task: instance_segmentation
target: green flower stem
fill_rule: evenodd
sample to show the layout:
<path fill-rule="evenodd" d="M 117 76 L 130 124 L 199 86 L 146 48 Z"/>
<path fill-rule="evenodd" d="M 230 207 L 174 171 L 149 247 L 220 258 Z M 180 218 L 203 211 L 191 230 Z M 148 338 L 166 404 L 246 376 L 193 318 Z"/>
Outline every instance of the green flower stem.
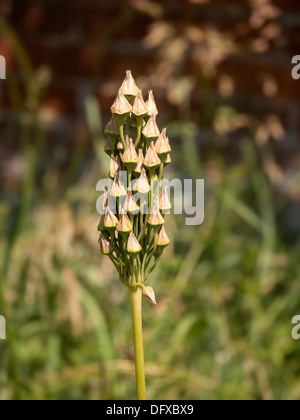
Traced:
<path fill-rule="evenodd" d="M 138 238 L 139 241 L 142 237 L 143 237 L 145 232 L 144 217 L 143 213 L 141 211 L 140 216 L 140 228 L 141 234 Z"/>
<path fill-rule="evenodd" d="M 124 267 L 124 263 L 111 254 L 111 255 L 108 256 L 113 260 L 111 261 L 114 261 L 118 266 L 120 265 Z"/>
<path fill-rule="evenodd" d="M 135 148 L 137 148 L 140 142 L 141 138 L 142 129 L 142 125 L 143 117 L 136 117 L 137 125 L 137 133 L 136 137 Z"/>
<path fill-rule="evenodd" d="M 138 400 L 146 400 L 145 372 L 144 367 L 143 335 L 142 330 L 142 290 L 140 287 L 135 289 L 130 288 L 130 296 L 132 317 L 133 329 L 135 360 L 136 381 L 137 397 Z"/>
<path fill-rule="evenodd" d="M 145 275 L 147 277 L 151 274 L 156 267 L 161 257 L 160 255 L 157 259 L 148 270 Z"/>
<path fill-rule="evenodd" d="M 141 227 L 141 232 L 139 237 L 138 240 L 140 240 L 145 237 L 146 230 L 148 227 L 148 223 L 150 215 L 150 213 L 152 210 L 152 200 L 151 190 L 148 194 L 148 211 L 146 215 L 145 216 L 145 222 L 143 219 L 143 224 Z"/>
<path fill-rule="evenodd" d="M 153 179 L 155 175 L 156 169 L 157 168 L 149 168 L 149 174 L 151 181 L 151 185 L 153 180 Z M 149 191 L 149 195 L 151 198 L 151 194 Z M 150 200 L 149 198 L 149 202 L 150 204 Z M 151 186 L 152 188 L 152 185 Z M 151 206 L 150 207 L 151 209 Z"/>
<path fill-rule="evenodd" d="M 132 175 L 133 169 L 130 165 L 127 167 L 128 181 L 128 185 L 130 185 L 132 179 Z"/>
<path fill-rule="evenodd" d="M 130 116 L 127 116 L 126 123 L 126 145 L 128 145 L 130 136 Z"/>
<path fill-rule="evenodd" d="M 147 279 L 145 276 L 146 268 L 147 254 L 147 252 L 144 256 L 142 263 L 142 273 L 145 279 Z"/>
<path fill-rule="evenodd" d="M 163 163 L 159 166 L 159 170 L 158 177 L 161 182 L 163 175 L 164 164 Z"/>
<path fill-rule="evenodd" d="M 150 246 L 150 241 L 151 229 L 150 229 L 148 224 L 145 235 L 146 239 L 144 242 L 145 242 L 146 247 L 145 252 L 146 250 L 146 254 Z"/>
<path fill-rule="evenodd" d="M 124 136 L 124 129 L 123 125 L 124 123 L 125 117 L 124 115 L 122 116 L 117 116 L 119 128 L 120 136 L 122 144 L 123 144 L 124 150 L 126 149 L 126 144 Z"/>
<path fill-rule="evenodd" d="M 116 138 L 112 137 L 110 137 L 112 146 L 111 151 L 112 155 L 115 155 L 116 145 L 117 147 L 117 142 Z"/>
<path fill-rule="evenodd" d="M 135 218 L 134 228 L 134 232 L 137 237 L 138 231 L 139 218 L 138 214 Z"/>

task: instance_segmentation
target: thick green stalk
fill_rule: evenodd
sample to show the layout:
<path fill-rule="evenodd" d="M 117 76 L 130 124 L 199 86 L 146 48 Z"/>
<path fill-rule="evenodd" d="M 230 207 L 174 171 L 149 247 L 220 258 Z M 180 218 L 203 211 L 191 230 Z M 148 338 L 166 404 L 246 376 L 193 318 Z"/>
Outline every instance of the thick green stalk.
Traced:
<path fill-rule="evenodd" d="M 123 144 L 124 150 L 126 149 L 126 143 L 124 135 L 124 130 L 123 123 L 124 125 L 125 116 L 117 116 L 118 119 L 119 131 L 122 144 Z"/>
<path fill-rule="evenodd" d="M 143 117 L 136 117 L 137 125 L 137 132 L 135 145 L 136 149 L 139 145 L 141 138 L 142 129 L 142 125 Z"/>
<path fill-rule="evenodd" d="M 130 291 L 130 296 L 132 316 L 134 345 L 136 378 L 137 398 L 139 400 L 146 400 L 146 390 L 145 381 L 144 360 L 143 341 L 142 322 L 142 289 L 140 288 L 135 289 L 131 288 Z"/>

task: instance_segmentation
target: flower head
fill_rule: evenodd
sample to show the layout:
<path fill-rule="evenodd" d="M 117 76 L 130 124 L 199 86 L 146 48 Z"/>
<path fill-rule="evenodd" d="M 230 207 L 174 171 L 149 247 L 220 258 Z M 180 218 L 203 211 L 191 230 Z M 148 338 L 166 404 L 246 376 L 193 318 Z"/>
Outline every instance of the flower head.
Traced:
<path fill-rule="evenodd" d="M 158 234 L 157 242 L 157 246 L 160 247 L 164 248 L 168 246 L 170 244 L 170 240 L 165 230 L 165 228 L 166 227 L 162 226 L 159 231 Z"/>
<path fill-rule="evenodd" d="M 157 140 L 155 144 L 155 150 L 162 160 L 163 159 L 171 152 L 171 148 L 170 145 L 169 140 L 166 135 L 166 127 L 162 132 L 160 136 Z"/>
<path fill-rule="evenodd" d="M 110 167 L 109 176 L 114 179 L 117 173 L 120 169 L 120 165 L 119 158 L 112 155 L 111 154 Z"/>
<path fill-rule="evenodd" d="M 158 114 L 158 110 L 155 101 L 154 97 L 153 92 L 151 89 L 149 92 L 148 100 L 146 104 L 147 106 L 148 115 L 156 117 Z"/>
<path fill-rule="evenodd" d="M 133 170 L 134 173 L 137 174 L 141 174 L 143 167 L 144 157 L 143 150 L 141 149 L 139 149 L 139 155 L 138 153 L 139 160 L 137 164 Z"/>
<path fill-rule="evenodd" d="M 147 286 L 143 288 L 143 292 L 142 293 L 143 297 L 147 298 L 149 300 L 154 304 L 156 305 L 157 304 L 155 296 L 155 293 L 152 287 L 148 286 Z"/>
<path fill-rule="evenodd" d="M 116 217 L 112 211 L 108 208 L 107 209 L 104 220 L 104 228 L 109 229 L 115 229 L 117 226 L 119 222 L 118 218 Z"/>
<path fill-rule="evenodd" d="M 117 198 L 122 197 L 127 195 L 127 193 L 125 188 L 120 181 L 119 177 L 119 173 L 117 172 L 115 175 L 114 181 L 111 189 L 110 193 L 112 196 Z"/>
<path fill-rule="evenodd" d="M 154 289 L 144 284 L 147 278 L 164 252 L 165 248 L 170 242 L 164 226 L 165 222 L 164 215 L 169 212 L 171 205 L 167 187 L 161 191 L 160 182 L 163 178 L 163 168 L 171 162 L 170 152 L 171 148 L 166 129 L 161 132 L 156 121 L 158 111 L 152 90 L 149 91 L 148 100 L 144 101 L 143 93 L 138 87 L 129 69 L 111 109 L 112 117 L 104 129 L 107 139 L 105 146 L 105 151 L 110 157 L 109 177 L 114 180 L 110 189 L 105 189 L 103 197 L 103 209 L 105 213 L 101 218 L 98 228 L 100 235 L 99 241 L 101 252 L 109 257 L 117 269 L 122 283 L 131 288 L 142 287 L 144 297 L 156 304 Z M 115 215 L 112 206 L 113 201 L 116 205 Z M 125 171 L 124 180 L 120 177 Z M 150 207 L 149 214 L 145 214 Z"/>
<path fill-rule="evenodd" d="M 160 132 L 156 122 L 156 118 L 155 116 L 151 116 L 148 122 L 145 127 L 144 127 L 142 132 L 144 137 L 148 140 L 150 141 L 155 140 L 160 136 Z"/>
<path fill-rule="evenodd" d="M 141 253 L 142 248 L 140 244 L 133 233 L 134 232 L 131 232 L 128 239 L 127 246 L 127 252 L 131 254 L 138 254 L 140 251 Z"/>
<path fill-rule="evenodd" d="M 136 181 L 134 185 L 135 190 L 140 193 L 143 194 L 147 194 L 150 190 L 151 189 L 150 186 L 146 172 L 147 171 L 143 168 L 140 176 Z"/>
<path fill-rule="evenodd" d="M 132 113 L 137 117 L 141 117 L 147 114 L 148 110 L 143 98 L 142 91 L 139 91 L 139 92 L 136 97 L 133 106 Z"/>
<path fill-rule="evenodd" d="M 100 233 L 99 238 L 100 250 L 103 255 L 108 255 L 112 253 L 113 251 L 110 241 L 106 240 L 102 233 Z"/>
<path fill-rule="evenodd" d="M 149 217 L 148 224 L 153 227 L 158 228 L 156 227 L 161 227 L 165 222 L 165 221 L 160 212 L 159 209 L 158 203 L 156 203 Z"/>
<path fill-rule="evenodd" d="M 162 212 L 166 212 L 170 210 L 172 208 L 172 204 L 171 204 L 168 192 L 168 187 L 165 187 L 162 191 L 159 198 L 159 208 Z"/>
<path fill-rule="evenodd" d="M 126 166 L 130 165 L 131 166 L 136 166 L 139 161 L 139 156 L 138 156 L 132 139 L 130 137 L 129 142 L 129 143 L 122 157 L 122 161 Z"/>
<path fill-rule="evenodd" d="M 115 115 L 112 115 L 112 117 L 110 121 L 106 126 L 105 130 L 104 131 L 107 136 L 112 137 L 119 137 L 120 134 L 119 129 L 118 121 Z"/>
<path fill-rule="evenodd" d="M 132 192 L 129 190 L 125 201 L 124 208 L 126 212 L 131 214 L 135 214 L 139 212 L 140 208 L 133 196 Z"/>
<path fill-rule="evenodd" d="M 126 213 L 124 213 L 120 215 L 120 220 L 118 225 L 117 226 L 117 231 L 124 234 L 129 234 L 132 230 L 133 228 L 130 220 Z"/>
<path fill-rule="evenodd" d="M 125 96 L 134 97 L 138 95 L 140 91 L 140 90 L 136 84 L 136 83 L 132 75 L 132 72 L 129 70 L 126 71 L 126 76 L 124 80 L 120 89 L 120 93 Z"/>
<path fill-rule="evenodd" d="M 154 143 L 152 142 L 148 150 L 144 160 L 144 166 L 149 169 L 152 168 L 157 168 L 161 163 L 161 161 L 157 153 L 156 154 Z"/>
<path fill-rule="evenodd" d="M 111 108 L 111 112 L 115 115 L 117 116 L 121 116 L 129 114 L 132 110 L 132 106 L 131 105 L 127 100 L 123 94 L 119 92 L 119 93 L 114 102 Z"/>

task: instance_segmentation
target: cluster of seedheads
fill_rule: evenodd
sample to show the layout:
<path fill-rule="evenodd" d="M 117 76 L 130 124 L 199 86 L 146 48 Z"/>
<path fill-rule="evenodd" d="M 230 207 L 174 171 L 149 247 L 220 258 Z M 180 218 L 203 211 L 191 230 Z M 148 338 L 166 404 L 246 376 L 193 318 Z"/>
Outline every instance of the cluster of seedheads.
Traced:
<path fill-rule="evenodd" d="M 128 287 L 143 287 L 143 295 L 156 304 L 153 289 L 145 286 L 146 280 L 155 267 L 163 253 L 165 248 L 170 242 L 164 227 L 165 222 L 164 215 L 170 210 L 171 205 L 167 188 L 161 188 L 160 183 L 162 179 L 164 167 L 171 162 L 170 153 L 171 149 L 165 128 L 161 133 L 157 125 L 156 120 L 158 112 L 152 90 L 146 103 L 143 94 L 136 84 L 130 71 L 127 71 L 125 79 L 111 108 L 112 117 L 105 129 L 107 140 L 104 151 L 110 156 L 110 167 L 109 176 L 113 179 L 112 187 L 104 192 L 104 206 L 105 214 L 102 215 L 98 229 L 100 233 L 99 243 L 102 254 L 107 255 L 113 263 L 118 271 L 121 281 Z M 117 202 L 116 211 L 113 212 L 109 205 L 111 196 Z M 127 183 L 123 182 L 121 175 L 126 171 Z M 146 213 L 145 206 L 149 209 Z"/>

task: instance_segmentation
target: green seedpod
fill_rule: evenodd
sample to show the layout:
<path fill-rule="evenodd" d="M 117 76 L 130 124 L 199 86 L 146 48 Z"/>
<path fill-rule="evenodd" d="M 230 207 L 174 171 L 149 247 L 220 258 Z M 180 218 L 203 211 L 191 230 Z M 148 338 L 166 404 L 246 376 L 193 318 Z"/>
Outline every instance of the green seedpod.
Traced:
<path fill-rule="evenodd" d="M 132 224 L 128 216 L 124 213 L 125 214 L 121 214 L 119 218 L 119 223 L 117 226 L 117 231 L 124 236 L 129 235 L 133 228 Z"/>
<path fill-rule="evenodd" d="M 100 233 L 99 239 L 98 243 L 99 241 L 100 246 L 100 250 L 103 255 L 110 255 L 113 251 L 113 249 L 109 240 L 106 239 L 102 233 Z"/>
<path fill-rule="evenodd" d="M 134 234 L 131 232 L 128 239 L 127 246 L 127 252 L 132 255 L 139 254 L 142 250 L 142 248 L 140 244 Z"/>

